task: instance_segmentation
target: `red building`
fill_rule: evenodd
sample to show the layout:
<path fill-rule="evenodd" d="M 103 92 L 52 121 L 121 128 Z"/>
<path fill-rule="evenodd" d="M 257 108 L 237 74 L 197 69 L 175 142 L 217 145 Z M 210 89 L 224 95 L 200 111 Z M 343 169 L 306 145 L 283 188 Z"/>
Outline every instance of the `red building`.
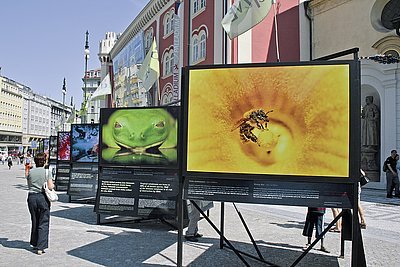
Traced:
<path fill-rule="evenodd" d="M 289 61 L 309 60 L 310 42 L 309 27 L 310 23 L 306 13 L 303 1 L 297 0 L 277 0 L 263 21 L 248 31 L 232 40 L 228 39 L 222 27 L 221 22 L 224 16 L 234 1 L 229 0 L 184 0 L 178 5 L 175 0 L 151 0 L 123 33 L 110 53 L 112 61 L 133 38 L 143 32 L 143 41 L 144 51 L 147 52 L 151 46 L 154 37 L 157 44 L 160 67 L 160 78 L 150 91 L 153 105 L 166 104 L 180 100 L 180 81 L 179 69 L 183 66 L 200 64 L 204 65 L 266 62 Z M 177 16 L 180 17 L 180 23 L 176 24 Z"/>

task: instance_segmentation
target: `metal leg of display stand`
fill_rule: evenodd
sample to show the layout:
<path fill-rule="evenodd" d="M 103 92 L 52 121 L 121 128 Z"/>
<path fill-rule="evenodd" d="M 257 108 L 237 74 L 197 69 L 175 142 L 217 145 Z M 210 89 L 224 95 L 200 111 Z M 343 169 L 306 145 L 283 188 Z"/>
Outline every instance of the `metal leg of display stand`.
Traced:
<path fill-rule="evenodd" d="M 183 259 L 183 226 L 184 228 L 183 221 L 183 202 L 182 195 L 181 195 L 179 196 L 178 197 L 177 209 L 178 219 L 178 231 L 177 250 L 177 265 L 178 267 L 182 267 Z M 182 190 L 178 191 L 181 192 L 182 192 Z"/>
<path fill-rule="evenodd" d="M 219 230 L 215 225 L 206 215 L 194 201 L 190 200 L 191 203 L 200 213 L 207 221 L 212 227 L 223 239 L 232 250 L 246 266 L 250 267 L 250 266 L 247 262 L 242 256 L 239 252 L 239 251 L 234 248 L 234 247 L 230 242 Z"/>
<path fill-rule="evenodd" d="M 247 233 L 258 255 L 261 260 L 265 261 L 254 239 L 243 217 L 239 210 L 237 208 L 234 202 L 233 205 L 243 225 L 244 226 Z"/>
<path fill-rule="evenodd" d="M 338 214 L 338 215 L 324 230 L 314 241 L 300 256 L 300 257 L 296 259 L 296 261 L 290 266 L 292 267 L 297 265 L 308 253 L 325 235 L 332 227 L 342 216 L 343 215 L 343 211 Z"/>
<path fill-rule="evenodd" d="M 97 214 L 96 219 L 96 224 L 99 225 L 101 224 L 100 218 L 100 214 Z"/>
<path fill-rule="evenodd" d="M 224 245 L 223 237 L 224 233 L 224 219 L 225 203 L 223 202 L 221 202 L 221 214 L 220 218 L 221 216 L 220 223 L 220 233 L 221 231 L 220 238 L 220 249 L 223 249 Z"/>

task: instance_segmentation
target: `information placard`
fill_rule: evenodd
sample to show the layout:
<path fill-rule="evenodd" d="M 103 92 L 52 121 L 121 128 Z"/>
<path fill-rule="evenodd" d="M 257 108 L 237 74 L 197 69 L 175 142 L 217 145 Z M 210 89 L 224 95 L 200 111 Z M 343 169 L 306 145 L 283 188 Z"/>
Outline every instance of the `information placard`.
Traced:
<path fill-rule="evenodd" d="M 354 197 L 352 184 L 342 184 L 328 183 L 324 184 L 312 182 L 305 183 L 297 182 L 287 182 L 267 180 L 249 180 L 239 181 L 235 179 L 215 179 L 215 180 L 196 178 L 196 179 L 189 178 L 185 180 L 184 188 L 185 190 L 184 199 L 208 200 L 212 201 L 233 202 L 267 204 L 320 207 L 329 207 L 352 208 Z"/>
<path fill-rule="evenodd" d="M 55 184 L 57 192 L 58 191 L 66 191 L 68 190 L 70 175 L 70 169 L 71 167 L 69 162 L 57 162 L 56 173 Z"/>
<path fill-rule="evenodd" d="M 91 197 L 95 198 L 96 196 L 98 180 L 98 165 L 91 163 L 86 163 L 76 164 L 72 163 L 71 166 L 70 177 L 68 187 L 68 192 L 67 190 L 68 195 L 76 197 Z"/>
<path fill-rule="evenodd" d="M 100 172 L 99 185 L 95 209 L 97 213 L 125 215 L 128 216 L 153 217 L 172 218 L 176 218 L 176 211 L 175 207 L 179 188 L 177 171 L 161 170 L 157 171 L 138 169 L 119 169 L 106 167 Z"/>

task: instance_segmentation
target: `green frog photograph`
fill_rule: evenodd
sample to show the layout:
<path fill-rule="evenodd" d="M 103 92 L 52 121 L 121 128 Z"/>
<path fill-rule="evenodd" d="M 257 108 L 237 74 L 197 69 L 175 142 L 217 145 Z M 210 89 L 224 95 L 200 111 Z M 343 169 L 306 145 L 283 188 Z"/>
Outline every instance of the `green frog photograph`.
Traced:
<path fill-rule="evenodd" d="M 147 107 L 145 108 L 124 108 L 102 109 L 100 121 L 101 127 L 101 164 L 130 167 L 140 167 L 144 166 L 155 167 L 173 167 L 177 165 L 177 134 L 179 107 L 168 107 L 158 108 Z"/>

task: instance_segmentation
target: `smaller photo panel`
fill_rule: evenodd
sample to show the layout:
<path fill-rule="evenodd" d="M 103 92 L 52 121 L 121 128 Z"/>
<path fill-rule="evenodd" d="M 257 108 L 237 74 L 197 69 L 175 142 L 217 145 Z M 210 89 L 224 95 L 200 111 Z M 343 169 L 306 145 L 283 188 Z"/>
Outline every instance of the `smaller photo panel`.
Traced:
<path fill-rule="evenodd" d="M 99 146 L 99 124 L 77 124 L 71 126 L 71 158 L 72 162 L 98 162 Z"/>
<path fill-rule="evenodd" d="M 49 141 L 49 159 L 57 160 L 57 136 L 50 136 Z"/>
<path fill-rule="evenodd" d="M 57 150 L 57 160 L 60 161 L 69 161 L 70 159 L 70 149 L 71 151 L 70 142 L 70 132 L 60 132 L 58 133 Z"/>

